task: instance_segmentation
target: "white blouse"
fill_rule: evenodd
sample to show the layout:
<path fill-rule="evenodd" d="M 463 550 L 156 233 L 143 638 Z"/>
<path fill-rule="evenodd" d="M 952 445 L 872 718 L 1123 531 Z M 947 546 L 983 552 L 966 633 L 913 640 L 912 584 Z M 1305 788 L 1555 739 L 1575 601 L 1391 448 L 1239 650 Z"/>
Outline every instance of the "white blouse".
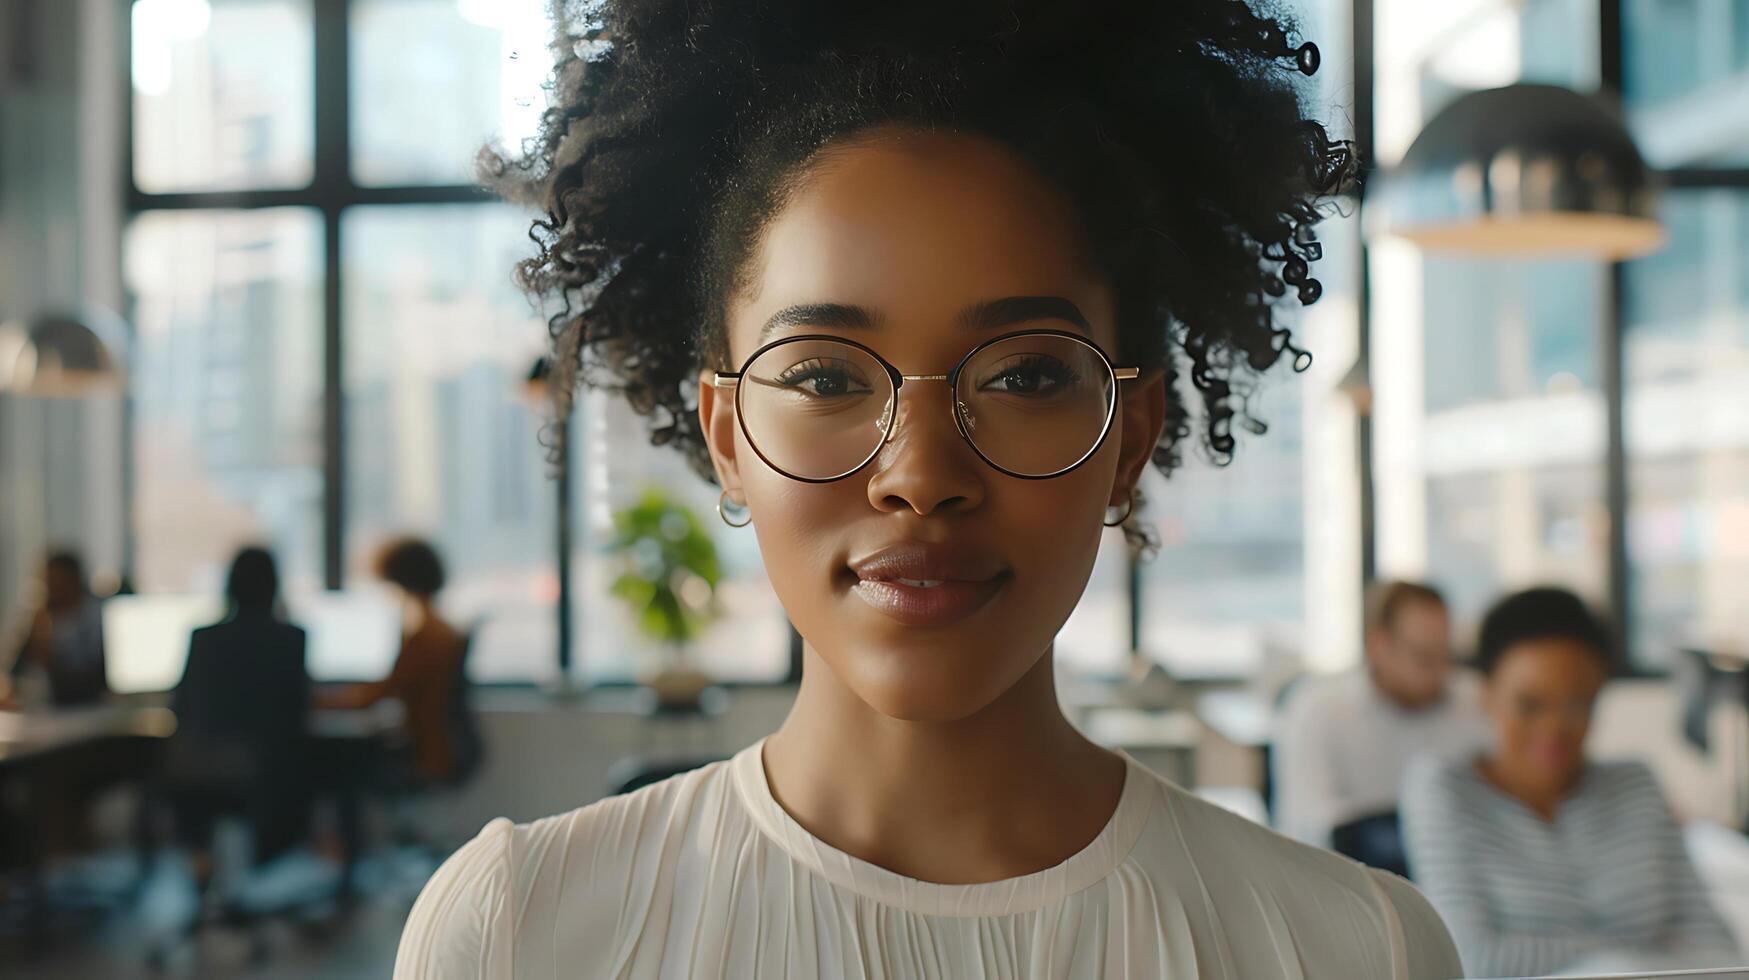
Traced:
<path fill-rule="evenodd" d="M 1106 827 L 1088 846 L 1055 867 L 1007 880 L 972 884 L 938 884 L 908 878 L 833 848 L 804 830 L 773 798 L 764 772 L 761 741 L 720 763 L 529 825 L 495 819 L 444 864 L 422 891 L 402 935 L 395 980 L 567 978 L 971 978 L 994 977 L 1446 980 L 1463 975 L 1450 935 L 1428 903 L 1404 880 L 1287 839 L 1165 782 L 1130 758 L 1120 801 Z"/>

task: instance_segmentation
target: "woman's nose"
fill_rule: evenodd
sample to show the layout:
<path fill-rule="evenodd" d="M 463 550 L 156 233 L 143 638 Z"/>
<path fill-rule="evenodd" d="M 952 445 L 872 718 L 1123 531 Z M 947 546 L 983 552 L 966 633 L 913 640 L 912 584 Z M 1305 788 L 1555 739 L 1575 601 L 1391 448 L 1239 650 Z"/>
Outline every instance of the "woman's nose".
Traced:
<path fill-rule="evenodd" d="M 878 453 L 868 485 L 869 502 L 878 510 L 892 512 L 907 509 L 922 517 L 943 509 L 954 511 L 975 509 L 983 500 L 988 469 L 960 435 L 952 413 L 953 388 L 939 380 L 908 380 L 901 390 L 891 436 Z"/>

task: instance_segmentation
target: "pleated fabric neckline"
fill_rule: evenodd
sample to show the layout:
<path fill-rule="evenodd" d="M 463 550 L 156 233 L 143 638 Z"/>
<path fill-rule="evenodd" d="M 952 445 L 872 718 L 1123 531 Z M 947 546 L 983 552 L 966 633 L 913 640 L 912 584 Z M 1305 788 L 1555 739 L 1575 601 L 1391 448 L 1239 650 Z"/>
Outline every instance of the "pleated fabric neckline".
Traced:
<path fill-rule="evenodd" d="M 1125 862 L 1147 824 L 1159 787 L 1154 777 L 1129 755 L 1120 752 L 1127 766 L 1119 803 L 1099 835 L 1081 850 L 1055 866 L 1015 878 L 972 884 L 941 884 L 907 877 L 839 850 L 809 833 L 774 800 L 763 764 L 764 738 L 739 752 L 729 763 L 735 792 L 757 828 L 791 858 L 838 887 L 880 903 L 919 914 L 949 916 L 995 916 L 1025 913 L 1045 908 L 1099 882 Z"/>

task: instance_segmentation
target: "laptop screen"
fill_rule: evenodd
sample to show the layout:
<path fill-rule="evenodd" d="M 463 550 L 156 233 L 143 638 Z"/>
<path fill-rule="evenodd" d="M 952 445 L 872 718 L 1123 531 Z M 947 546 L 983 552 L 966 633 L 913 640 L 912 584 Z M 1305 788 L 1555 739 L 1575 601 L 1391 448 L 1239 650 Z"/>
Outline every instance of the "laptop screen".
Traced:
<path fill-rule="evenodd" d="M 122 694 L 154 693 L 172 690 L 181 679 L 193 630 L 222 620 L 226 612 L 225 602 L 216 596 L 157 594 L 117 596 L 104 601 L 103 610 L 107 675 L 111 689 Z M 399 647 L 400 622 L 398 606 L 387 595 L 371 591 L 313 593 L 288 599 L 288 617 L 307 632 L 306 666 L 313 680 L 318 682 L 380 679 L 388 673 Z"/>

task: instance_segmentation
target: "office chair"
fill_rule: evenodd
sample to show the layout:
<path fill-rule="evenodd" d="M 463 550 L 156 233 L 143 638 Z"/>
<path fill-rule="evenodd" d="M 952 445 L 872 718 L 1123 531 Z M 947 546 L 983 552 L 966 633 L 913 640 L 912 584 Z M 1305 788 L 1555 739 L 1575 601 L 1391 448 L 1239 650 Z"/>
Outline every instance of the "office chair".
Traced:
<path fill-rule="evenodd" d="M 623 758 L 614 764 L 608 773 L 609 796 L 625 794 L 674 776 L 682 774 L 715 762 L 723 761 L 726 757 L 719 755 L 709 755 L 672 759 L 650 760 L 635 756 Z"/>
<path fill-rule="evenodd" d="M 1676 679 L 1681 699 L 1681 722 L 1683 738 L 1697 749 L 1710 755 L 1733 753 L 1732 800 L 1737 816 L 1744 821 L 1740 829 L 1749 834 L 1749 661 L 1694 647 L 1681 648 L 1676 671 Z M 1713 744 L 1710 722 L 1714 708 L 1721 705 L 1734 706 L 1737 712 L 1732 721 L 1737 744 L 1722 746 Z"/>

